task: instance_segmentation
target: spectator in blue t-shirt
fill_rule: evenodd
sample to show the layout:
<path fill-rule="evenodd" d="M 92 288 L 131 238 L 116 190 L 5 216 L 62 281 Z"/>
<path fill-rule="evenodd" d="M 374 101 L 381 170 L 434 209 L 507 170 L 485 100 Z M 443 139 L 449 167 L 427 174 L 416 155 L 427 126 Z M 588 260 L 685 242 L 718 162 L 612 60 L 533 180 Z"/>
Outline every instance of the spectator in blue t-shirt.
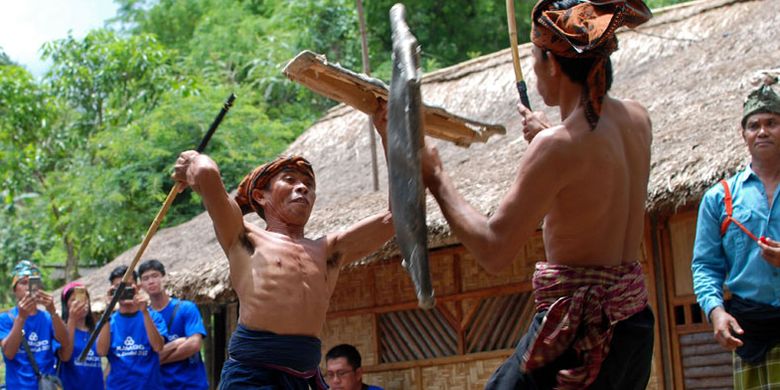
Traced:
<path fill-rule="evenodd" d="M 107 356 L 110 364 L 110 372 L 106 380 L 107 390 L 124 389 L 163 389 L 158 355 L 164 345 L 164 337 L 167 333 L 164 321 L 158 313 L 148 309 L 148 297 L 137 289 L 137 273 L 133 271 L 133 283 L 126 287 L 134 290 L 133 299 L 124 299 L 119 301 L 119 310 L 111 315 L 109 326 L 104 326 L 100 331 L 97 343 L 97 351 L 100 356 Z M 119 285 L 126 270 L 127 266 L 119 266 L 112 271 L 109 279 L 113 287 L 109 292 L 108 299 L 113 296 L 113 289 Z"/>
<path fill-rule="evenodd" d="M 37 284 L 30 285 L 30 277 L 40 280 L 40 273 L 37 267 L 31 262 L 24 260 L 14 266 L 12 288 L 18 304 L 9 311 L 0 315 L 0 336 L 4 361 L 6 365 L 6 384 L 10 390 L 37 390 L 39 379 L 26 351 L 28 347 L 41 375 L 53 375 L 55 371 L 55 351 L 58 347 L 61 355 L 71 354 L 72 346 L 67 336 L 65 324 L 56 312 L 52 297 L 38 288 Z M 37 305 L 45 307 L 46 311 L 39 311 Z"/>
<path fill-rule="evenodd" d="M 381 387 L 364 384 L 362 380 L 362 357 L 355 346 L 348 344 L 340 344 L 330 349 L 327 353 L 325 358 L 326 362 L 326 378 L 331 390 L 383 390 Z"/>
<path fill-rule="evenodd" d="M 144 262 L 138 268 L 142 289 L 149 295 L 152 309 L 162 315 L 168 330 L 165 346 L 160 354 L 161 369 L 163 377 L 163 383 L 166 389 L 208 389 L 208 384 L 205 368 L 200 353 L 202 340 L 207 334 L 199 310 L 193 302 L 169 297 L 165 290 L 166 274 L 163 264 L 157 260 L 152 259 Z"/>
<path fill-rule="evenodd" d="M 59 376 L 65 390 L 92 389 L 105 389 L 100 356 L 97 353 L 97 346 L 93 344 L 84 362 L 78 360 L 87 343 L 91 332 L 95 327 L 95 322 L 90 309 L 90 299 L 86 288 L 80 282 L 71 282 L 64 287 L 61 294 L 62 316 L 66 324 L 68 335 L 73 345 L 72 356 L 61 356 L 59 371 Z"/>

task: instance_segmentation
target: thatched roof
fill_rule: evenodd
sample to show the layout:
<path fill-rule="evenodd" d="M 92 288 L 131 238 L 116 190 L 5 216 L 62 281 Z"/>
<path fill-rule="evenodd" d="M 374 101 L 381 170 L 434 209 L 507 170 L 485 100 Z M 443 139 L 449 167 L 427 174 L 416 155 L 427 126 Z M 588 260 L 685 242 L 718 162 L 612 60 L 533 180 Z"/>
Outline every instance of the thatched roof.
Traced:
<path fill-rule="evenodd" d="M 776 34 L 780 21 L 780 0 L 739 1 L 727 0 L 709 0 L 684 4 L 656 12 L 656 17 L 637 31 L 623 31 L 619 34 L 621 49 L 613 55 L 615 78 L 612 95 L 639 100 L 649 108 L 654 126 L 652 166 L 647 207 L 649 212 L 672 212 L 679 206 L 696 202 L 710 185 L 743 165 L 747 154 L 737 130 L 743 98 L 753 87 L 747 81 L 755 70 L 780 67 L 780 42 Z M 493 212 L 515 174 L 518 160 L 526 148 L 519 129 L 511 56 L 508 49 L 425 75 L 422 89 L 425 101 L 443 107 L 452 112 L 486 122 L 504 124 L 508 130 L 506 136 L 494 136 L 485 144 L 476 144 L 467 149 L 436 141 L 446 168 L 467 199 L 486 214 Z M 306 234 L 313 237 L 345 227 L 358 220 L 386 208 L 386 167 L 380 164 L 381 191 L 373 192 L 365 115 L 343 105 L 332 109 L 290 146 L 288 152 L 301 154 L 313 161 L 318 181 L 318 200 Z M 159 232 L 150 245 L 144 258 L 159 258 L 170 270 L 169 283 L 176 294 L 199 302 L 228 299 L 233 293 L 229 286 L 227 262 L 215 239 L 209 218 L 205 213 L 188 222 Z M 453 243 L 453 239 L 438 208 L 429 195 L 428 216 L 431 248 Z M 133 248 L 85 279 L 93 294 L 103 295 L 107 285 L 106 276 L 115 265 L 128 263 L 135 252 Z M 531 104 L 536 109 L 544 107 L 536 91 L 529 45 L 520 47 L 523 68 L 531 90 Z M 389 245 L 377 257 L 386 257 L 394 251 Z M 557 118 L 557 110 L 546 108 L 549 118 Z"/>

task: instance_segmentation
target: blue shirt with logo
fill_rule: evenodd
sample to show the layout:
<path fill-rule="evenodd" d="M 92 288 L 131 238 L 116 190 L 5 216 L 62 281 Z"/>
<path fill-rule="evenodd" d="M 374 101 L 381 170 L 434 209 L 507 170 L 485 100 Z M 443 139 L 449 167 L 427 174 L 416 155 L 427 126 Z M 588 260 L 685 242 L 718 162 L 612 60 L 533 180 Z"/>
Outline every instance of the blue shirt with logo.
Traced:
<path fill-rule="evenodd" d="M 55 362 L 54 351 L 58 344 L 54 338 L 54 331 L 51 316 L 48 312 L 39 310 L 35 315 L 27 317 L 23 327 L 24 336 L 37 363 L 41 374 L 55 374 Z M 7 389 L 38 390 L 38 380 L 36 375 L 25 351 L 23 344 L 20 344 L 19 349 L 13 359 L 8 359 L 3 352 L 3 358 L 6 366 L 5 377 Z M 14 320 L 18 315 L 18 307 L 14 307 L 9 312 L 0 314 L 0 340 L 7 338 L 12 328 Z"/>
<path fill-rule="evenodd" d="M 112 390 L 125 389 L 163 389 L 160 369 L 159 356 L 152 348 L 144 326 L 143 312 L 139 311 L 133 314 L 122 314 L 118 312 L 113 313 L 110 320 L 111 342 L 109 351 L 107 356 L 110 364 L 110 372 L 107 378 L 107 388 Z M 162 317 L 156 312 L 149 310 L 149 314 L 162 337 L 167 335 L 166 326 Z"/>
<path fill-rule="evenodd" d="M 186 338 L 199 333 L 205 338 L 207 334 L 199 310 L 193 302 L 171 298 L 168 304 L 159 313 L 169 327 L 166 339 L 166 343 L 182 337 Z M 163 383 L 166 389 L 208 389 L 208 383 L 204 364 L 199 351 L 186 359 L 162 365 L 161 370 L 163 377 Z"/>
<path fill-rule="evenodd" d="M 90 333 L 86 331 L 75 329 L 73 354 L 70 360 L 66 362 L 60 361 L 59 377 L 62 381 L 65 390 L 94 389 L 104 389 L 104 383 L 100 355 L 99 357 L 94 343 L 86 358 L 83 362 L 79 362 L 78 358 L 86 346 Z"/>

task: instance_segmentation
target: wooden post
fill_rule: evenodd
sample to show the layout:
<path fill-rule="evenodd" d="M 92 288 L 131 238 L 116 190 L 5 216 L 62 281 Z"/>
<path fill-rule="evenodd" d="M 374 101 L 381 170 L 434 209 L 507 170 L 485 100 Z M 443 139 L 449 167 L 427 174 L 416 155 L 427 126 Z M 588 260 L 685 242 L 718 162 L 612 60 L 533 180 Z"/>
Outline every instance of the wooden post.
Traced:
<path fill-rule="evenodd" d="M 675 342 L 672 329 L 673 325 L 673 316 L 670 316 L 670 310 L 666 293 L 667 289 L 664 275 L 667 275 L 668 271 L 664 265 L 666 256 L 668 252 L 664 250 L 663 237 L 664 232 L 661 231 L 662 224 L 660 218 L 656 213 L 650 216 L 650 235 L 652 255 L 652 263 L 654 268 L 657 309 L 657 324 L 660 335 L 660 341 L 663 367 L 657 367 L 662 370 L 663 388 L 667 389 L 682 388 L 681 374 L 676 373 L 672 363 L 677 355 Z"/>
<path fill-rule="evenodd" d="M 236 328 L 238 323 L 238 303 L 231 303 L 226 306 L 226 347 L 229 346 L 229 340 Z"/>
<path fill-rule="evenodd" d="M 203 319 L 207 334 L 207 339 L 204 344 L 205 354 L 205 363 L 208 381 L 209 381 L 209 390 L 216 390 L 219 378 L 214 376 L 214 363 L 213 342 L 214 336 L 210 306 L 208 304 L 199 306 L 200 312 Z"/>
<path fill-rule="evenodd" d="M 226 359 L 228 342 L 229 336 L 226 331 L 226 312 L 224 304 L 217 304 L 213 314 L 214 322 L 214 336 L 212 340 L 214 347 L 214 374 L 216 378 L 219 378 L 224 363 Z"/>
<path fill-rule="evenodd" d="M 363 69 L 363 73 L 370 76 L 370 69 L 366 32 L 365 17 L 363 9 L 362 0 L 356 0 L 360 27 L 362 55 Z M 378 175 L 378 167 L 376 147 L 376 139 L 372 121 L 373 123 L 373 117 L 369 114 L 368 119 L 367 127 L 369 135 L 369 147 L 371 151 L 372 166 L 373 188 L 374 192 L 379 190 Z"/>

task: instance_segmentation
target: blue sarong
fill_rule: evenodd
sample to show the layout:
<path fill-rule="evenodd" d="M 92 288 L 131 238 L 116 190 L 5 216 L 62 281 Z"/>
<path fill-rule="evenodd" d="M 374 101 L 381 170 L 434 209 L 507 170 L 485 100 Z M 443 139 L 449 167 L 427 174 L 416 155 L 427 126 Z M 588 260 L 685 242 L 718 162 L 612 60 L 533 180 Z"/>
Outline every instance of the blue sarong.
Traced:
<path fill-rule="evenodd" d="M 228 351 L 229 357 L 223 366 L 219 388 L 221 390 L 253 389 L 276 390 L 323 390 L 328 388 L 323 379 L 319 367 L 321 356 L 321 343 L 318 338 L 309 336 L 281 335 L 271 332 L 250 330 L 239 324 L 231 339 Z"/>

